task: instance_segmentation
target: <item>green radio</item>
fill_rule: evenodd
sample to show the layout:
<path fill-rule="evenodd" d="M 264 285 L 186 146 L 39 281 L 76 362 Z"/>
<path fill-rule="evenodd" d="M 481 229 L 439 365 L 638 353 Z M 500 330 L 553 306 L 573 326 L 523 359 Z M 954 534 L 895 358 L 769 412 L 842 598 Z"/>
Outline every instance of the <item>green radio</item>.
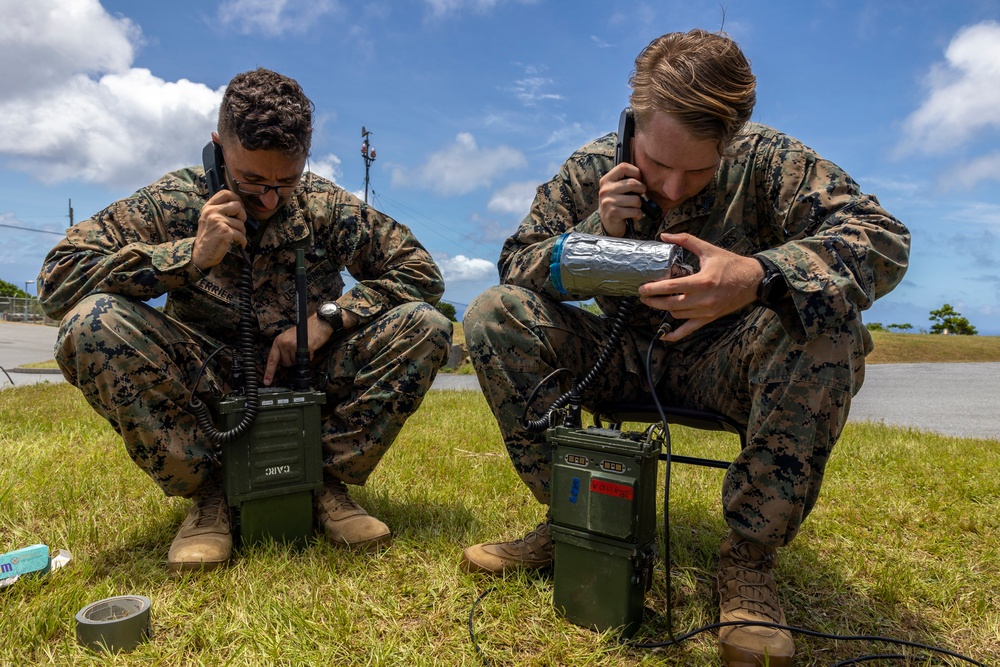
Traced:
<path fill-rule="evenodd" d="M 645 434 L 593 427 L 585 429 L 557 426 L 547 430 L 547 439 L 554 445 L 551 486 L 550 527 L 554 548 L 554 575 L 553 598 L 555 608 L 571 622 L 600 631 L 617 630 L 624 638 L 633 635 L 641 625 L 645 594 L 651 584 L 657 544 L 655 502 L 657 471 L 661 443 Z"/>
<path fill-rule="evenodd" d="M 262 388 L 259 392 L 259 408 L 252 426 L 225 447 L 222 459 L 225 494 L 232 509 L 236 533 L 242 545 L 249 545 L 267 538 L 286 543 L 305 544 L 314 532 L 313 515 L 314 494 L 321 492 L 323 467 L 320 427 L 322 406 L 326 400 L 326 394 L 315 391 L 294 391 L 282 388 Z M 218 407 L 220 430 L 232 429 L 243 419 L 246 407 L 245 396 L 234 396 L 221 401 Z"/>

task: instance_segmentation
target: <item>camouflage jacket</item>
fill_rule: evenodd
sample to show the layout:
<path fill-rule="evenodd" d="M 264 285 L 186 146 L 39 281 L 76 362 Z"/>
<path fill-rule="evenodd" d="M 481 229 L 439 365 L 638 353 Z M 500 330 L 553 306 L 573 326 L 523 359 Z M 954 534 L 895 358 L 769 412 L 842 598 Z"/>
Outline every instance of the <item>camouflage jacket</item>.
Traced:
<path fill-rule="evenodd" d="M 82 298 L 93 293 L 116 293 L 147 301 L 167 293 L 165 313 L 198 331 L 222 341 L 233 341 L 238 322 L 239 283 L 245 262 L 238 248 L 229 252 L 223 261 L 203 275 L 192 263 L 192 252 L 200 211 L 209 197 L 202 168 L 188 168 L 171 173 L 68 230 L 67 235 L 46 257 L 37 282 L 40 302 L 48 316 L 59 319 Z M 437 302 L 445 289 L 439 268 L 407 227 L 370 207 L 329 181 L 308 172 L 303 177 L 304 193 L 289 200 L 269 221 L 252 258 L 253 302 L 258 334 L 265 345 L 296 321 L 294 268 L 296 248 L 305 248 L 310 314 L 320 302 L 335 300 L 366 323 L 399 304 L 414 301 Z M 345 268 L 358 282 L 345 294 L 341 270 Z"/>
<path fill-rule="evenodd" d="M 761 125 L 749 124 L 723 158 L 714 180 L 703 191 L 667 213 L 658 228 L 646 217 L 636 222 L 637 238 L 658 238 L 658 232 L 689 233 L 724 249 L 744 256 L 759 255 L 769 258 L 780 269 L 791 290 L 778 314 L 786 331 L 800 342 L 854 319 L 900 282 L 908 265 L 910 234 L 904 225 L 882 208 L 874 196 L 865 194 L 845 172 L 793 138 Z M 557 237 L 568 230 L 602 235 L 598 198 L 600 178 L 614 166 L 614 132 L 577 150 L 550 181 L 538 187 L 530 212 L 504 246 L 498 264 L 501 282 L 522 286 L 561 300 L 588 298 L 594 295 L 563 295 L 550 282 L 551 251 Z M 657 327 L 664 314 L 639 305 L 631 318 L 631 325 Z M 615 313 L 621 298 L 596 297 L 604 312 Z M 709 325 L 712 330 L 727 326 L 741 317 L 742 310 Z"/>

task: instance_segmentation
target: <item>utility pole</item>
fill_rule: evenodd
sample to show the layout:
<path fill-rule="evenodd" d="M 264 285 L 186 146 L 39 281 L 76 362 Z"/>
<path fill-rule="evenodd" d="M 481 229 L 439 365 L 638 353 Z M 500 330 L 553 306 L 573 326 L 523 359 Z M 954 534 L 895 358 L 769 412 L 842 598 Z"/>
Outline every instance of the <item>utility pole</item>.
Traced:
<path fill-rule="evenodd" d="M 369 179 L 369 173 L 371 164 L 376 160 L 376 152 L 374 148 L 370 146 L 368 136 L 372 133 L 363 126 L 362 131 L 363 143 L 361 148 L 361 152 L 365 163 L 365 202 L 368 203 Z"/>
<path fill-rule="evenodd" d="M 72 227 L 74 224 L 74 213 L 72 205 L 72 201 L 73 200 L 69 199 L 69 216 L 68 214 L 70 225 L 68 226 Z"/>

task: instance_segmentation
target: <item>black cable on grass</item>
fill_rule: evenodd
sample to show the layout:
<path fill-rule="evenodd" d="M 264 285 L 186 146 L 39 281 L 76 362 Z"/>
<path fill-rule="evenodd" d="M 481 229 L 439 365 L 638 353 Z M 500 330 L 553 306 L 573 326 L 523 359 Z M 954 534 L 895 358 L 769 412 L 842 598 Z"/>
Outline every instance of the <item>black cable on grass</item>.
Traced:
<path fill-rule="evenodd" d="M 799 627 L 766 622 L 732 621 L 711 624 L 700 627 L 670 641 L 649 643 L 628 641 L 620 643 L 631 648 L 652 649 L 673 646 L 704 632 L 730 626 L 749 626 L 764 627 L 787 630 L 794 633 L 816 638 L 840 641 L 854 641 L 879 642 L 903 646 L 948 656 L 981 667 L 987 667 L 987 665 L 961 654 L 943 648 L 905 640 L 873 635 L 839 635 L 811 630 Z M 878 657 L 869 655 L 854 659 L 856 661 L 868 661 Z M 908 659 L 905 655 L 901 659 Z"/>
<path fill-rule="evenodd" d="M 863 662 L 870 662 L 886 660 L 906 660 L 907 656 L 900 654 L 885 654 L 881 655 L 871 655 L 847 660 L 836 663 L 830 667 L 845 667 L 849 665 L 859 664 Z"/>
<path fill-rule="evenodd" d="M 478 605 L 487 595 L 496 589 L 491 587 L 480 594 L 476 599 L 473 604 L 469 614 L 468 627 L 470 638 L 476 653 L 486 667 L 491 667 L 492 664 L 483 652 L 476 639 L 473 624 L 474 615 Z"/>

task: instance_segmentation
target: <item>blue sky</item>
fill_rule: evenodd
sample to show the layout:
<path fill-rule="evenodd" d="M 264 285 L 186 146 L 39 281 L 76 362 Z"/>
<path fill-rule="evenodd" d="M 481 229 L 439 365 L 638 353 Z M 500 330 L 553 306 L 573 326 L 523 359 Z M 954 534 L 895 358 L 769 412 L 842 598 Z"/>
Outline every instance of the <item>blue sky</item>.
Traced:
<path fill-rule="evenodd" d="M 902 284 L 865 314 L 865 320 L 929 328 L 929 312 L 948 302 L 983 333 L 1000 336 L 1000 0 L 756 2 L 750 0 L 622 3 L 540 0 L 283 1 L 253 0 L 130 2 L 123 0 L 0 0 L 0 279 L 24 287 L 67 225 L 70 199 L 78 221 L 173 169 L 196 163 L 214 125 L 221 92 L 233 74 L 262 65 L 297 78 L 316 105 L 318 122 L 309 166 L 353 192 L 364 192 L 361 128 L 366 126 L 378 155 L 371 169 L 370 203 L 408 225 L 441 265 L 446 277 L 446 298 L 460 312 L 481 290 L 497 282 L 495 263 L 503 241 L 526 213 L 536 185 L 548 179 L 575 148 L 616 128 L 635 56 L 653 38 L 668 31 L 722 27 L 744 47 L 759 80 L 755 119 L 793 135 L 838 164 L 909 226 L 913 235 L 911 267 Z"/>

